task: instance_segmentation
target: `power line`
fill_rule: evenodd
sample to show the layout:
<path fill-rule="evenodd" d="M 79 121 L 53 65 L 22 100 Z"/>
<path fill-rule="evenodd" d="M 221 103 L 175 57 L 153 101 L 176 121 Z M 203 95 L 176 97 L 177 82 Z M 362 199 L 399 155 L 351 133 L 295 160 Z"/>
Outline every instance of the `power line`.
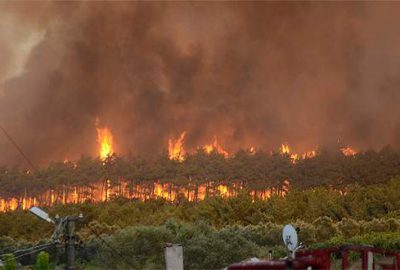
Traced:
<path fill-rule="evenodd" d="M 5 263 L 11 261 L 12 261 L 25 256 L 28 255 L 44 250 L 53 245 L 52 243 L 49 243 L 45 246 L 44 247 L 43 244 L 41 248 L 37 248 L 37 247 L 31 251 L 23 254 L 21 254 L 17 256 L 15 256 L 7 260 L 1 260 L 1 262 Z M 1 257 L 2 257 L 7 254 L 3 254 L 1 255 L 0 256 Z"/>
<path fill-rule="evenodd" d="M 52 247 L 52 244 L 48 244 L 48 245 L 41 248 L 35 249 L 30 252 L 19 255 L 15 257 L 16 259 L 22 257 L 23 257 L 27 255 L 41 251 L 46 249 L 50 247 L 51 245 Z"/>
<path fill-rule="evenodd" d="M 18 250 L 17 250 L 11 253 L 19 253 L 32 250 L 33 249 L 40 248 L 44 246 L 48 246 L 49 244 L 53 244 L 51 243 L 47 243 L 39 245 L 24 249 Z M 1 254 L 0 256 L 2 256 Z"/>
<path fill-rule="evenodd" d="M 4 255 L 12 253 L 14 254 L 23 252 L 30 251 L 34 249 L 41 248 L 45 246 L 51 245 L 54 243 L 46 243 L 44 244 L 38 245 L 28 248 L 17 250 L 10 252 L 2 254 L 0 254 L 0 257 L 4 256 Z"/>
<path fill-rule="evenodd" d="M 127 259 L 127 257 L 126 257 L 113 247 L 102 238 L 89 224 L 88 227 L 95 236 L 114 253 L 120 257 L 122 259 L 129 265 L 132 265 L 131 258 Z"/>
<path fill-rule="evenodd" d="M 0 128 L 6 136 L 18 151 L 24 158 L 31 167 L 36 171 L 38 171 L 38 169 L 32 162 L 28 157 L 22 150 L 15 141 L 1 125 L 0 124 Z"/>

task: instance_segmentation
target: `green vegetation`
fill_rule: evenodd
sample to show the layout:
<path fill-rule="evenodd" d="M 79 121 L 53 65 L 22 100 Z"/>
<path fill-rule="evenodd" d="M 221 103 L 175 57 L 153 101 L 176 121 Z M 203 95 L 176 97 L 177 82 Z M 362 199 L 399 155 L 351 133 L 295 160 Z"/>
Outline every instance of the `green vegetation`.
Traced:
<path fill-rule="evenodd" d="M 4 266 L 2 267 L 0 267 L 0 269 L 9 270 L 16 270 L 17 268 L 17 263 L 14 255 L 12 254 L 6 254 L 1 258 L 4 262 Z"/>
<path fill-rule="evenodd" d="M 85 268 L 115 268 L 126 269 L 129 265 L 135 269 L 160 269 L 164 267 L 163 248 L 166 243 L 181 243 L 184 247 L 185 269 L 215 269 L 223 267 L 230 263 L 252 257 L 265 257 L 271 248 L 277 257 L 285 255 L 281 240 L 281 231 L 284 223 L 291 223 L 300 228 L 300 239 L 308 247 L 328 246 L 345 243 L 371 244 L 380 247 L 400 250 L 400 178 L 395 178 L 387 183 L 366 186 L 350 185 L 345 188 L 345 193 L 322 187 L 301 190 L 292 188 L 285 197 L 275 196 L 266 201 L 255 200 L 245 192 L 234 198 L 209 197 L 199 202 L 181 201 L 175 204 L 161 199 L 144 201 L 117 198 L 110 202 L 95 204 L 58 205 L 47 209 L 53 216 L 57 213 L 61 215 L 84 213 L 85 221 L 78 226 L 79 237 L 85 244 L 78 252 L 79 263 Z M 18 211 L 0 214 L 0 253 L 10 252 L 16 249 L 29 247 L 50 236 L 52 231 L 51 225 L 24 211 Z M 103 237 L 121 256 L 117 256 L 114 252 L 93 234 L 92 230 Z M 25 258 L 24 264 L 35 264 L 30 260 Z M 50 258 L 54 258 L 54 251 L 50 251 Z"/>
<path fill-rule="evenodd" d="M 173 220 L 161 226 L 142 226 L 128 227 L 118 231 L 107 237 L 107 241 L 121 253 L 125 259 L 113 260 L 114 254 L 97 240 L 90 240 L 85 252 L 85 259 L 89 261 L 89 265 L 110 268 L 115 265 L 124 270 L 128 265 L 134 265 L 134 269 L 163 269 L 162 247 L 165 242 L 179 243 L 183 244 L 185 269 L 220 269 L 231 263 L 254 257 L 267 257 L 268 250 L 273 250 L 274 257 L 281 257 L 286 255 L 281 238 L 282 225 L 271 223 L 244 226 L 238 225 L 227 226 L 217 229 L 204 223 L 190 224 L 180 223 Z M 329 246 L 349 243 L 368 244 L 391 249 L 400 249 L 400 231 L 374 232 L 361 234 L 347 239 L 343 237 L 343 232 L 338 230 L 336 234 L 322 246 Z M 297 221 L 293 223 L 300 228 L 300 239 L 310 248 L 321 247 L 318 237 L 324 229 L 318 228 L 317 221 L 309 224 L 302 221 Z M 338 224 L 327 219 L 332 227 L 338 228 Z M 388 220 L 378 220 L 375 224 L 386 224 Z M 356 222 L 361 228 L 366 222 Z"/>
<path fill-rule="evenodd" d="M 126 269 L 130 266 L 134 269 L 164 269 L 163 247 L 168 243 L 178 243 L 183 244 L 185 269 L 219 269 L 233 262 L 242 260 L 252 257 L 266 257 L 269 250 L 273 250 L 275 257 L 280 257 L 286 254 L 281 242 L 281 235 L 282 225 L 270 222 L 256 225 L 228 225 L 220 228 L 216 228 L 204 222 L 193 224 L 180 222 L 174 219 L 170 219 L 162 225 L 130 226 L 120 229 L 93 221 L 89 224 L 81 227 L 79 235 L 86 245 L 77 251 L 80 265 L 88 269 L 98 268 L 105 269 Z M 400 250 L 400 239 L 399 220 L 391 219 L 376 219 L 369 221 L 358 221 L 347 219 L 343 222 L 333 222 L 329 217 L 322 217 L 324 223 L 336 230 L 336 234 L 327 239 L 319 239 L 324 232 L 319 219 L 309 223 L 298 220 L 292 223 L 300 229 L 300 237 L 307 247 L 313 248 L 347 243 L 370 244 L 381 247 Z M 341 224 L 350 222 L 358 228 L 360 233 L 350 238 L 343 236 L 349 232 L 339 228 L 346 228 Z M 109 246 L 106 245 L 88 230 L 88 225 L 107 242 Z M 119 253 L 111 250 L 110 246 Z M 398 226 L 390 226 L 394 223 Z"/>
<path fill-rule="evenodd" d="M 42 251 L 37 255 L 36 262 L 34 268 L 36 270 L 50 270 L 49 258 L 49 254 L 46 252 Z"/>
<path fill-rule="evenodd" d="M 326 234 L 319 235 L 322 240 L 335 233 L 338 228 L 328 228 L 324 216 L 336 223 L 341 221 L 339 229 L 345 231 L 348 237 L 362 229 L 353 224 L 353 220 L 359 221 L 372 222 L 377 219 L 396 220 L 400 217 L 400 179 L 396 178 L 385 184 L 362 186 L 353 185 L 346 188 L 346 193 L 342 194 L 341 192 L 322 187 L 303 190 L 291 189 L 285 197 L 273 196 L 267 201 L 255 200 L 245 192 L 233 198 L 210 197 L 200 202 L 194 202 L 182 201 L 178 203 L 168 202 L 162 199 L 142 201 L 117 198 L 110 202 L 94 204 L 89 203 L 65 205 L 57 205 L 47 209 L 51 215 L 84 214 L 86 224 L 94 221 L 111 226 L 110 231 L 129 226 L 152 225 L 164 225 L 169 219 L 173 218 L 181 222 L 192 224 L 200 222 L 205 222 L 217 228 L 235 224 L 240 225 L 256 225 L 270 222 L 281 224 L 301 220 L 309 222 L 316 220 L 315 226 L 325 228 Z M 0 214 L 0 234 L 15 239 L 24 239 L 30 241 L 35 241 L 49 235 L 51 224 L 45 224 L 39 219 L 25 211 L 17 211 Z M 396 227 L 397 223 L 384 225 L 381 231 L 385 231 L 387 226 Z M 366 227 L 366 232 L 370 231 L 372 224 Z"/>

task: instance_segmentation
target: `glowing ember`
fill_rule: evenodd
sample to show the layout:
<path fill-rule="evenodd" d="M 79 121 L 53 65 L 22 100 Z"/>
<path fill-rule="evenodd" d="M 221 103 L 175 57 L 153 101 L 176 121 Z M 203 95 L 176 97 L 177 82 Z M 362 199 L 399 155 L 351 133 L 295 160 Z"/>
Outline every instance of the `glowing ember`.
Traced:
<path fill-rule="evenodd" d="M 100 158 L 103 160 L 113 154 L 113 137 L 109 129 L 107 128 L 97 128 L 97 143 L 98 141 L 100 147 L 99 154 Z"/>
<path fill-rule="evenodd" d="M 183 145 L 186 133 L 186 131 L 183 131 L 180 136 L 177 140 L 169 139 L 168 145 L 168 149 L 169 157 L 171 160 L 176 160 L 181 162 L 184 161 L 185 157 L 185 151 Z"/>
<path fill-rule="evenodd" d="M 214 140 L 212 144 L 205 145 L 203 148 L 206 153 L 209 154 L 215 151 L 216 152 L 225 156 L 226 157 L 228 157 L 228 152 L 223 149 L 221 145 L 219 145 L 216 137 L 214 137 Z"/>
<path fill-rule="evenodd" d="M 256 151 L 254 146 L 251 146 L 248 150 L 249 153 L 251 154 L 255 154 Z"/>
<path fill-rule="evenodd" d="M 302 160 L 303 159 L 312 158 L 316 156 L 316 152 L 315 150 L 311 150 L 311 151 L 306 152 L 301 155 Z"/>
<path fill-rule="evenodd" d="M 340 149 L 343 154 L 343 155 L 348 156 L 353 156 L 357 154 L 357 151 L 353 149 L 350 147 L 345 147 Z"/>

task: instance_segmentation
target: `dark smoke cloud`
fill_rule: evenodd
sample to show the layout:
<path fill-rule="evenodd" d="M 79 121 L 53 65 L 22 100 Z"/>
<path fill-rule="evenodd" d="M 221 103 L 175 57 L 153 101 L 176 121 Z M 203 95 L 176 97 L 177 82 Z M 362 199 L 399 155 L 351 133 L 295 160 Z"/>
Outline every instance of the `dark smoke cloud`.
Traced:
<path fill-rule="evenodd" d="M 398 104 L 400 100 L 399 82 L 400 54 L 399 15 L 400 5 L 396 3 L 264 3 L 260 2 L 208 3 L 44 2 L 40 3 L 2 3 L 0 24 L 4 29 L 0 31 L 0 122 L 9 132 L 36 164 L 44 164 L 50 160 L 74 159 L 83 154 L 95 155 L 97 151 L 95 122 L 98 116 L 101 125 L 110 127 L 115 137 L 117 152 L 139 154 L 158 153 L 165 150 L 169 136 L 176 136 L 187 129 L 187 147 L 193 147 L 210 142 L 215 134 L 226 148 L 233 150 L 252 145 L 268 149 L 275 148 L 285 141 L 300 151 L 318 146 L 342 143 L 349 144 L 359 149 L 378 148 L 388 144 L 399 148 L 400 124 Z M 40 33 L 40 39 L 29 49 L 21 71 L 5 76 L 21 52 L 15 44 L 27 42 L 23 38 L 29 33 Z M 0 134 L 0 164 L 23 164 L 23 160 L 4 136 Z"/>

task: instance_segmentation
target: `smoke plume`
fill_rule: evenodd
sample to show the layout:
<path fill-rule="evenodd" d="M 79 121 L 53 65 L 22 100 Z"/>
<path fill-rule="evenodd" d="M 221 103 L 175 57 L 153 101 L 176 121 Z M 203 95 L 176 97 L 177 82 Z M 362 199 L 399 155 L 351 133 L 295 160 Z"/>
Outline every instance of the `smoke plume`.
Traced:
<path fill-rule="evenodd" d="M 13 3 L 0 3 L 0 124 L 8 131 L 35 163 L 44 164 L 50 160 L 77 159 L 81 154 L 97 155 L 96 123 L 109 127 L 114 135 L 117 152 L 147 155 L 165 151 L 169 137 L 176 137 L 186 129 L 186 145 L 188 149 L 211 142 L 215 135 L 223 146 L 231 151 L 252 146 L 267 149 L 275 148 L 283 142 L 287 142 L 296 149 L 301 150 L 340 143 L 351 145 L 357 149 L 378 148 L 388 144 L 398 148 L 400 132 L 399 106 L 400 34 L 398 29 L 400 5 L 396 3 L 337 3 L 201 2 L 142 3 L 138 2 L 57 2 Z M 4 135 L 0 133 L 0 164 L 23 164 L 23 160 Z"/>

